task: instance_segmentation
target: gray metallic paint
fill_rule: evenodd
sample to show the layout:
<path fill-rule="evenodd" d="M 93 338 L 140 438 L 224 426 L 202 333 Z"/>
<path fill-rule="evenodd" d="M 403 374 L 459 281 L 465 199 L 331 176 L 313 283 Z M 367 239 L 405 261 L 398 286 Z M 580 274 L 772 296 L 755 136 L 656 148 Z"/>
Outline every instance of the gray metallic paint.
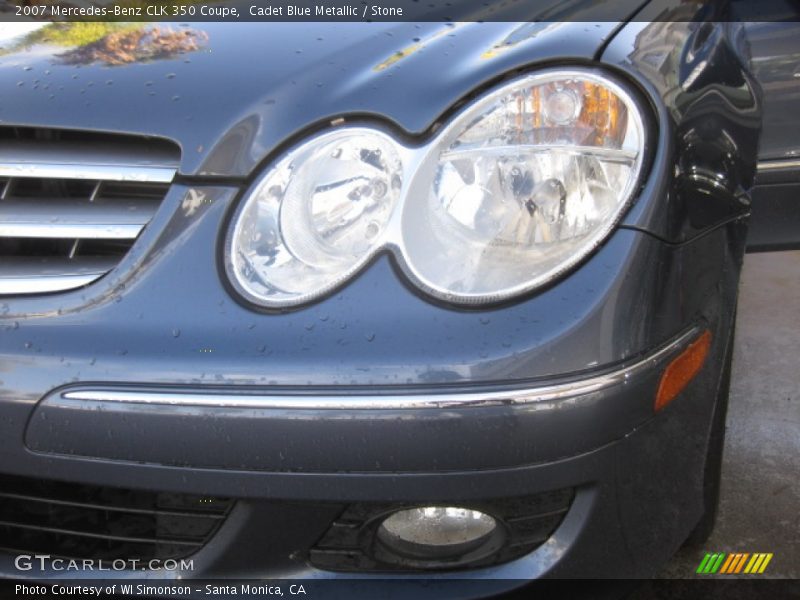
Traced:
<path fill-rule="evenodd" d="M 345 115 L 371 116 L 392 123 L 411 136 L 423 135 L 455 102 L 508 72 L 548 61 L 591 60 L 600 42 L 618 26 L 613 22 L 593 24 L 565 22 L 518 39 L 512 37 L 521 25 L 513 23 L 335 23 L 226 24 L 222 23 L 191 24 L 208 35 L 208 48 L 177 59 L 116 66 L 63 64 L 55 55 L 60 49 L 32 56 L 22 52 L 0 58 L 0 75 L 24 84 L 4 97 L 0 117 L 6 123 L 140 133 L 177 140 L 183 151 L 180 173 L 187 176 L 209 176 L 244 179 L 275 150 L 302 131 Z M 381 65 L 400 50 L 415 43 L 418 38 L 419 50 L 383 69 Z M 50 89 L 60 90 L 52 101 L 48 90 L 31 85 L 46 69 Z M 498 45 L 504 46 L 494 57 L 482 57 Z M 413 89 L 416 102 L 407 101 Z M 419 76 L 436 72 L 436 78 Z M 212 84 L 207 74 L 216 74 Z M 230 68 L 241 63 L 247 68 Z M 514 43 L 502 45 L 511 37 Z"/>
<path fill-rule="evenodd" d="M 646 24 L 629 23 L 602 54 L 607 67 L 636 83 L 651 101 L 659 136 L 648 178 L 624 225 L 591 257 L 552 287 L 487 311 L 465 311 L 428 301 L 407 285 L 386 256 L 378 258 L 341 291 L 307 308 L 281 314 L 254 311 L 232 298 L 224 282 L 216 246 L 240 187 L 282 144 L 330 119 L 350 114 L 376 117 L 413 136 L 423 134 L 463 96 L 517 69 L 557 63 L 591 63 L 617 25 L 568 23 L 520 40 L 488 60 L 481 55 L 515 31 L 511 24 L 334 26 L 300 32 L 296 27 L 205 26 L 214 51 L 176 60 L 111 68 L 88 66 L 77 71 L 49 56 L 6 55 L 0 59 L 0 79 L 23 79 L 23 65 L 47 68 L 59 94 L 59 111 L 28 84 L 3 97 L 0 118 L 7 123 L 138 132 L 176 139 L 183 149 L 180 178 L 132 251 L 109 276 L 83 289 L 50 297 L 4 298 L 0 304 L 0 470 L 9 473 L 247 498 L 216 541 L 196 556 L 200 574 L 331 575 L 310 570 L 293 550 L 322 534 L 334 511 L 330 504 L 275 508 L 270 501 L 432 500 L 525 494 L 565 486 L 578 486 L 581 500 L 545 547 L 512 563 L 470 574 L 477 577 L 566 576 L 647 576 L 682 543 L 701 513 L 700 482 L 722 359 L 728 341 L 746 232 L 746 189 L 754 174 L 760 105 L 728 26 L 712 24 L 697 52 L 721 59 L 684 93 L 675 86 L 689 76 L 672 64 L 663 78 L 636 59 Z M 263 415 L 265 427 L 285 436 L 277 446 L 250 421 L 232 427 L 206 412 L 154 414 L 149 408 L 111 424 L 103 412 L 30 421 L 38 402 L 52 389 L 75 383 L 137 383 L 175 385 L 330 387 L 348 389 L 501 386 L 597 372 L 648 353 L 700 319 L 714 332 L 709 364 L 670 407 L 650 417 L 651 392 L 624 396 L 639 418 L 622 420 L 620 398 L 601 399 L 588 411 L 554 410 L 557 426 L 531 411 L 488 408 L 484 419 L 468 420 L 456 410 L 432 417 L 413 410 L 390 416 L 364 410 L 355 420 L 320 418 L 300 422 L 297 414 Z M 700 24 L 674 23 L 675 33 L 663 31 L 681 57 L 699 34 Z M 176 453 L 170 458 L 136 445 L 146 431 L 162 431 Z M 416 36 L 428 41 L 422 50 L 381 71 L 372 69 Z M 105 460 L 73 457 L 76 435 Z M 257 531 L 275 532 L 275 543 L 252 554 Z M 680 174 L 724 174 L 721 187 Z M 120 114 L 119 107 L 133 98 L 145 108 Z M 154 80 L 155 96 L 147 96 L 145 82 Z M 247 58 L 247 69 L 225 68 Z M 203 455 L 194 454 L 199 439 L 206 445 Z M 421 435 L 436 451 L 418 444 Z"/>

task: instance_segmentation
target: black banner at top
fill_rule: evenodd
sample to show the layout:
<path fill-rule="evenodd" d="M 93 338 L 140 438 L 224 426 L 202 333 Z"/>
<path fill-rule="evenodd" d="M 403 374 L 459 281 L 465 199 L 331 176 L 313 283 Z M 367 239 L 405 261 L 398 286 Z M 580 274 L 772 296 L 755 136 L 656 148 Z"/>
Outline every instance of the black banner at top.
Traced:
<path fill-rule="evenodd" d="M 494 21 L 551 22 L 555 21 L 612 22 L 635 20 L 658 21 L 696 20 L 699 9 L 718 21 L 769 21 L 796 20 L 800 15 L 800 7 L 789 0 L 621 0 L 51 0 L 0 0 L 0 22 L 29 21 L 115 21 L 138 22 L 178 21 L 269 22 L 467 22 Z"/>

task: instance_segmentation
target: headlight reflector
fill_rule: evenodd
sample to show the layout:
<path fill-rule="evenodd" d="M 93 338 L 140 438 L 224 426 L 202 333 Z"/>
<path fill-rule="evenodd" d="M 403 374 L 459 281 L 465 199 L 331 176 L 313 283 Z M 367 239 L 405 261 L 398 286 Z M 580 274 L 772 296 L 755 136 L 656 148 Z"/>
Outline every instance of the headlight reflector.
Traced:
<path fill-rule="evenodd" d="M 640 175 L 645 141 L 643 117 L 633 97 L 614 81 L 592 69 L 547 70 L 510 81 L 466 106 L 427 144 L 414 147 L 397 142 L 379 130 L 363 127 L 344 127 L 314 138 L 287 154 L 257 184 L 236 214 L 226 247 L 228 269 L 237 288 L 252 301 L 267 306 L 286 306 L 305 302 L 327 292 L 348 278 L 381 248 L 391 248 L 408 277 L 428 293 L 455 303 L 479 304 L 507 299 L 548 283 L 583 259 L 607 237 L 632 199 Z"/>

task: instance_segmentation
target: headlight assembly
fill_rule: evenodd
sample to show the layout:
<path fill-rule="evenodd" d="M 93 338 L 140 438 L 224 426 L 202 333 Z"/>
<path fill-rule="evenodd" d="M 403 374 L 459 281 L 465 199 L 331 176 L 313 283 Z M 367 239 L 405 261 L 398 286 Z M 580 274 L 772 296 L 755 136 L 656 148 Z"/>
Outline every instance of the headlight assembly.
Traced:
<path fill-rule="evenodd" d="M 607 237 L 632 199 L 641 170 L 644 150 L 643 116 L 634 100 L 620 85 L 592 69 L 547 70 L 509 81 L 467 105 L 424 146 L 407 146 L 379 130 L 366 127 L 342 127 L 314 137 L 290 151 L 257 181 L 235 213 L 226 241 L 226 268 L 236 289 L 252 302 L 269 307 L 285 307 L 307 302 L 341 285 L 381 249 L 390 249 L 409 278 L 427 293 L 457 304 L 485 304 L 510 298 L 548 283 L 582 260 Z"/>

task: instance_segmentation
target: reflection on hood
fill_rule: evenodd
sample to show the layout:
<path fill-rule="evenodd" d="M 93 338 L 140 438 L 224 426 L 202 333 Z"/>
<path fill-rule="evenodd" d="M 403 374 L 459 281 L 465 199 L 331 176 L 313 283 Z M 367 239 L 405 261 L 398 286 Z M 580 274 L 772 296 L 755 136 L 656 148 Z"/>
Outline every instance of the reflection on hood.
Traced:
<path fill-rule="evenodd" d="M 179 29 L 141 24 L 84 22 L 49 24 L 25 35 L 10 51 L 16 51 L 40 44 L 67 47 L 66 51 L 54 55 L 62 62 L 74 65 L 84 65 L 99 63 L 113 66 L 162 59 L 167 59 L 198 50 L 204 47 L 208 39 L 206 32 L 187 27 Z"/>

